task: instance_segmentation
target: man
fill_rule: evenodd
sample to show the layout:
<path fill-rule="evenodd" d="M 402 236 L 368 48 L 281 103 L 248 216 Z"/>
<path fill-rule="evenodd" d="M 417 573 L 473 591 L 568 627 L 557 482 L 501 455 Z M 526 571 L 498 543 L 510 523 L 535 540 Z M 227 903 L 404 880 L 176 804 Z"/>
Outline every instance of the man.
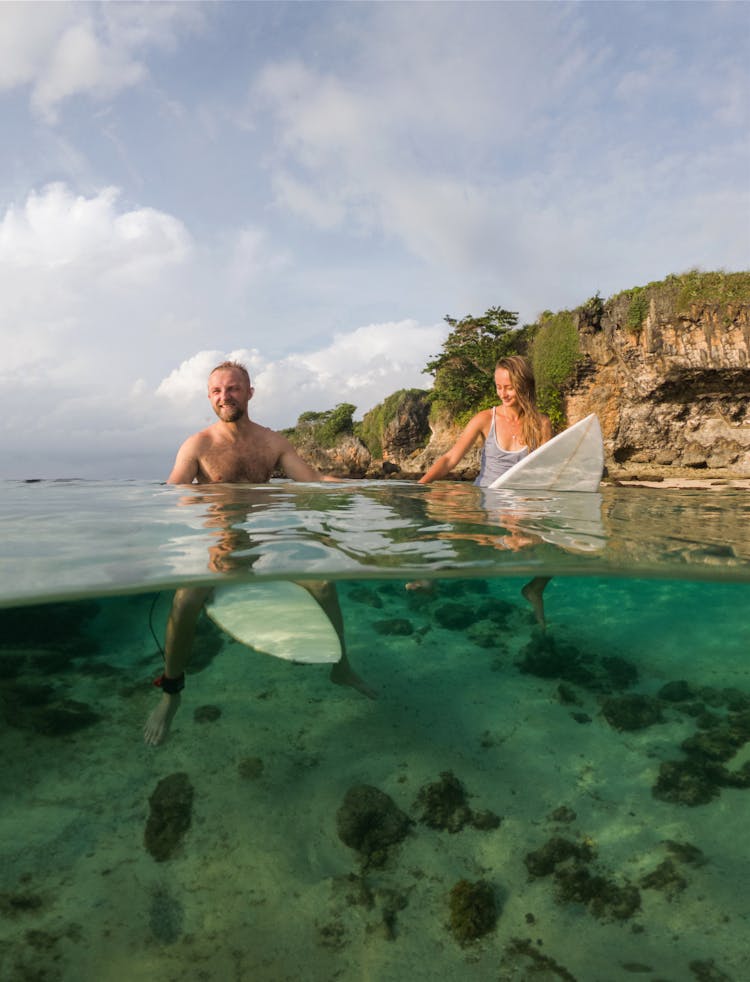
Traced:
<path fill-rule="evenodd" d="M 223 362 L 211 371 L 208 381 L 208 396 L 218 421 L 188 438 L 180 448 L 168 480 L 169 484 L 252 483 L 267 483 L 276 469 L 281 468 L 290 478 L 300 481 L 335 480 L 323 477 L 299 456 L 289 441 L 279 434 L 252 421 L 248 414 L 248 404 L 254 392 L 245 366 L 235 362 Z M 180 703 L 180 692 L 184 685 L 184 670 L 191 652 L 197 619 L 210 591 L 205 588 L 184 588 L 176 591 L 169 617 L 166 632 L 164 673 L 156 683 L 162 690 L 161 700 L 145 722 L 144 735 L 145 744 L 154 745 L 163 742 Z M 342 617 L 335 588 L 329 583 L 305 583 L 304 585 L 320 604 L 333 624 L 341 642 L 342 658 L 331 670 L 331 680 L 337 684 L 349 685 L 372 698 L 375 694 L 351 669 L 346 655 Z"/>

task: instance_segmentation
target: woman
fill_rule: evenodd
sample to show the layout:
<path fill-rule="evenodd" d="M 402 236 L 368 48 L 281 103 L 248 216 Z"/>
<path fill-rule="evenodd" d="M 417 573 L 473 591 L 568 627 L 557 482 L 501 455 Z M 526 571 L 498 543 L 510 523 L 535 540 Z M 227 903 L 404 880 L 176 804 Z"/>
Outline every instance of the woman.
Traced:
<path fill-rule="evenodd" d="M 477 413 L 469 422 L 452 448 L 436 460 L 418 482 L 426 484 L 446 476 L 461 461 L 480 435 L 484 442 L 482 451 L 480 473 L 475 482 L 478 486 L 487 487 L 529 453 L 552 437 L 551 421 L 537 409 L 535 383 L 531 366 L 523 356 L 514 355 L 502 358 L 497 362 L 494 374 L 495 386 L 501 405 Z M 522 594 L 531 603 L 540 626 L 544 627 L 543 592 L 549 577 L 536 577 L 523 587 Z"/>

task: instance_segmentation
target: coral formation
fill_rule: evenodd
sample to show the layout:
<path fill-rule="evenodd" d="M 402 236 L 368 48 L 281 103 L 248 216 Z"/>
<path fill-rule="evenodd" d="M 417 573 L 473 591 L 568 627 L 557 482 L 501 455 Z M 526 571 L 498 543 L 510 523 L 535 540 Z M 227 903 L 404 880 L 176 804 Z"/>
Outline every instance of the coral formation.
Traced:
<path fill-rule="evenodd" d="M 462 879 L 454 885 L 450 892 L 450 931 L 461 945 L 470 943 L 492 931 L 496 925 L 498 914 L 498 908 L 494 890 L 491 884 L 484 880 L 473 882 Z"/>
<path fill-rule="evenodd" d="M 637 670 L 633 664 L 618 656 L 607 656 L 599 658 L 583 652 L 573 644 L 556 640 L 551 634 L 536 632 L 520 653 L 522 657 L 518 664 L 521 673 L 549 679 L 560 679 L 568 683 L 573 683 L 592 691 L 604 693 L 619 691 L 634 684 L 638 678 Z M 565 698 L 574 696 L 570 689 L 565 689 Z"/>
<path fill-rule="evenodd" d="M 441 772 L 439 781 L 426 784 L 419 791 L 414 807 L 420 811 L 419 821 L 433 828 L 445 830 L 452 833 L 458 832 L 467 824 L 472 824 L 476 829 L 485 830 L 496 828 L 500 825 L 500 818 L 491 811 L 483 811 L 474 813 L 468 805 L 464 786 L 451 771 Z"/>
<path fill-rule="evenodd" d="M 595 858 L 594 850 L 586 843 L 578 843 L 555 835 L 537 850 L 527 854 L 524 861 L 531 876 L 542 877 L 553 875 L 557 901 L 584 904 L 593 915 L 599 918 L 628 919 L 640 908 L 641 903 L 639 889 L 629 884 L 621 887 L 601 874 L 592 873 L 586 864 Z"/>
<path fill-rule="evenodd" d="M 390 849 L 406 837 L 412 823 L 408 816 L 400 810 L 389 796 L 377 788 L 369 785 L 356 785 L 348 790 L 336 816 L 338 836 L 345 844 L 359 853 L 364 866 L 381 866 L 387 861 Z"/>
<path fill-rule="evenodd" d="M 602 714 L 609 724 L 620 731 L 629 731 L 638 730 L 663 721 L 659 700 L 647 695 L 634 693 L 616 697 L 610 697 L 605 699 L 602 704 Z"/>

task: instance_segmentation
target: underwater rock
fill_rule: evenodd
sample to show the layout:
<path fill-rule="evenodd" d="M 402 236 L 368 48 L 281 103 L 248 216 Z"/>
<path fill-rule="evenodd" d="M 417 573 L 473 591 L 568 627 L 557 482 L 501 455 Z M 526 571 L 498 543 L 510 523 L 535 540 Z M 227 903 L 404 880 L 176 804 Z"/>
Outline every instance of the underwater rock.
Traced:
<path fill-rule="evenodd" d="M 474 615 L 477 620 L 488 620 L 494 624 L 497 628 L 503 629 L 507 627 L 509 619 L 516 613 L 516 608 L 511 604 L 506 601 L 499 599 L 489 599 L 482 602 L 475 611 Z"/>
<path fill-rule="evenodd" d="M 373 622 L 373 627 L 376 632 L 382 635 L 401 636 L 408 636 L 414 634 L 414 628 L 412 624 L 408 619 L 402 618 L 395 618 Z"/>
<path fill-rule="evenodd" d="M 221 710 L 219 707 L 212 705 L 204 705 L 194 709 L 194 720 L 199 723 L 213 722 L 220 718 L 221 714 Z"/>
<path fill-rule="evenodd" d="M 702 701 L 713 708 L 718 708 L 724 705 L 725 700 L 722 692 L 721 691 L 710 686 L 704 686 L 699 688 L 697 694 Z"/>
<path fill-rule="evenodd" d="M 338 836 L 345 844 L 359 853 L 365 866 L 381 866 L 387 861 L 390 848 L 404 839 L 408 833 L 412 824 L 408 816 L 400 810 L 387 794 L 370 785 L 356 785 L 348 790 L 336 816 Z"/>
<path fill-rule="evenodd" d="M 655 798 L 672 803 L 690 806 L 695 806 L 708 803 L 720 794 L 720 789 L 723 783 L 722 776 L 723 769 L 719 766 L 699 760 L 685 760 L 681 761 L 666 761 L 661 763 L 658 777 L 652 789 L 652 793 Z"/>
<path fill-rule="evenodd" d="M 677 680 L 664 684 L 656 695 L 659 699 L 671 702 L 685 702 L 694 698 L 696 694 L 695 688 L 686 680 Z"/>
<path fill-rule="evenodd" d="M 705 705 L 700 702 L 692 702 L 690 703 L 679 704 L 675 706 L 680 712 L 690 717 L 699 718 L 707 712 Z"/>
<path fill-rule="evenodd" d="M 87 704 L 71 699 L 58 699 L 55 690 L 50 685 L 30 685 L 12 684 L 3 687 L 0 696 L 4 718 L 9 725 L 19 729 L 33 731 L 45 736 L 55 737 L 68 735 L 95 724 L 101 720 L 101 715 L 93 711 Z"/>
<path fill-rule="evenodd" d="M 664 859 L 652 872 L 641 877 L 639 883 L 642 888 L 659 890 L 671 897 L 684 890 L 688 886 L 687 881 L 678 870 L 674 863 L 671 859 Z"/>
<path fill-rule="evenodd" d="M 340 951 L 344 949 L 349 942 L 344 924 L 339 920 L 335 920 L 323 925 L 317 925 L 318 933 L 318 943 L 324 947 L 334 951 Z"/>
<path fill-rule="evenodd" d="M 419 791 L 414 807 L 422 810 L 418 820 L 433 828 L 446 830 L 452 833 L 458 832 L 467 824 L 472 822 L 473 814 L 467 803 L 465 790 L 462 784 L 451 771 L 441 773 L 439 781 L 424 785 Z"/>
<path fill-rule="evenodd" d="M 474 608 L 467 605 L 449 601 L 441 604 L 435 609 L 434 618 L 441 627 L 451 630 L 467 630 L 477 619 Z"/>
<path fill-rule="evenodd" d="M 522 660 L 517 664 L 522 674 L 529 674 L 543 678 L 558 678 L 580 685 L 585 688 L 594 688 L 596 684 L 596 675 L 585 663 L 581 652 L 572 645 L 557 642 L 551 635 L 537 632 L 522 650 Z"/>
<path fill-rule="evenodd" d="M 543 678 L 557 678 L 595 692 L 607 693 L 624 689 L 635 683 L 638 678 L 637 667 L 620 656 L 607 656 L 599 658 L 583 652 L 572 644 L 557 641 L 551 635 L 537 631 L 521 652 L 522 658 L 517 664 L 521 673 L 534 675 Z M 568 685 L 562 693 L 557 689 L 562 702 L 566 696 L 575 701 L 573 692 Z"/>
<path fill-rule="evenodd" d="M 21 892 L 0 892 L 0 913 L 5 917 L 17 917 L 24 914 L 39 912 L 43 906 L 43 899 L 41 895 Z"/>
<path fill-rule="evenodd" d="M 739 729 L 725 726 L 696 734 L 684 740 L 681 747 L 690 757 L 713 761 L 726 761 L 732 758 L 740 747 L 747 741 L 747 736 Z"/>
<path fill-rule="evenodd" d="M 608 723 L 616 729 L 622 731 L 629 731 L 638 730 L 663 721 L 659 700 L 644 694 L 628 694 L 623 696 L 606 698 L 602 705 L 602 713 Z"/>
<path fill-rule="evenodd" d="M 706 730 L 711 729 L 718 729 L 723 725 L 724 719 L 720 716 L 707 710 L 706 710 L 695 717 L 696 726 L 700 729 Z"/>
<path fill-rule="evenodd" d="M 493 887 L 489 882 L 482 880 L 472 882 L 462 879 L 456 883 L 450 892 L 450 931 L 461 946 L 470 943 L 485 935 L 494 929 L 498 918 L 498 907 Z"/>
<path fill-rule="evenodd" d="M 587 844 L 581 844 L 559 836 L 554 836 L 538 849 L 525 854 L 524 862 L 530 875 L 534 877 L 544 877 L 553 873 L 558 864 L 574 859 L 586 862 L 594 858 L 595 854 L 592 848 Z"/>
<path fill-rule="evenodd" d="M 149 799 L 150 811 L 144 834 L 145 847 L 158 863 L 170 858 L 178 848 L 191 824 L 194 790 L 186 773 L 178 772 L 161 779 Z"/>
<path fill-rule="evenodd" d="M 750 710 L 750 696 L 734 688 L 729 688 L 722 691 L 727 708 L 732 712 L 742 712 Z"/>
<path fill-rule="evenodd" d="M 498 646 L 499 637 L 498 634 L 498 626 L 492 621 L 488 619 L 483 619 L 472 624 L 467 630 L 467 636 L 472 642 L 481 647 L 486 648 L 494 648 Z"/>
<path fill-rule="evenodd" d="M 683 843 L 672 840 L 665 840 L 665 844 L 668 850 L 679 861 L 696 866 L 700 866 L 706 864 L 706 857 L 700 848 L 690 843 Z"/>
<path fill-rule="evenodd" d="M 531 877 L 545 877 L 552 874 L 558 903 L 571 902 L 584 904 L 593 915 L 600 918 L 628 919 L 641 907 L 640 891 L 629 883 L 622 887 L 600 874 L 591 872 L 586 866 L 596 855 L 592 847 L 586 843 L 579 843 L 555 835 L 538 849 L 527 854 L 523 860 Z"/>
<path fill-rule="evenodd" d="M 248 757 L 242 759 L 238 765 L 238 770 L 240 777 L 246 780 L 254 780 L 258 778 L 263 774 L 264 766 L 262 759 L 258 757 Z"/>
<path fill-rule="evenodd" d="M 366 586 L 357 586 L 352 588 L 348 592 L 348 597 L 356 602 L 370 606 L 376 609 L 381 609 L 383 606 L 383 601 L 376 591 Z"/>
<path fill-rule="evenodd" d="M 34 714 L 35 730 L 47 736 L 61 736 L 70 734 L 98 723 L 102 718 L 100 714 L 96 713 L 86 704 L 76 700 L 66 699 L 52 705 L 45 707 L 43 711 Z"/>
<path fill-rule="evenodd" d="M 583 865 L 575 864 L 573 866 L 557 870 L 554 875 L 558 902 L 583 903 L 594 917 L 622 920 L 631 918 L 641 907 L 641 899 L 639 889 L 629 884 L 621 886 L 599 874 L 592 873 Z"/>
<path fill-rule="evenodd" d="M 732 978 L 716 967 L 712 958 L 707 960 L 694 960 L 689 963 L 690 970 L 697 982 L 733 982 Z"/>
<path fill-rule="evenodd" d="M 493 830 L 499 827 L 501 823 L 501 818 L 495 813 L 489 810 L 484 810 L 472 813 L 471 823 L 474 828 L 480 831 L 488 831 Z"/>
<path fill-rule="evenodd" d="M 577 817 L 576 812 L 572 809 L 565 805 L 561 805 L 552 812 L 549 817 L 551 821 L 567 824 L 572 823 Z"/>

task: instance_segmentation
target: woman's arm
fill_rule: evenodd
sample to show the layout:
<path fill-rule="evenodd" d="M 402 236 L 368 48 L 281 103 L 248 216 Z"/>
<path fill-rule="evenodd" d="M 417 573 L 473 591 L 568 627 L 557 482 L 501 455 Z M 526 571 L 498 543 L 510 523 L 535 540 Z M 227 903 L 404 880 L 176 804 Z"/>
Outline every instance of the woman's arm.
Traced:
<path fill-rule="evenodd" d="M 452 448 L 436 460 L 417 483 L 426 484 L 446 476 L 463 458 L 476 440 L 479 435 L 486 436 L 485 429 L 491 416 L 491 410 L 485 410 L 475 415 L 467 425 Z"/>

